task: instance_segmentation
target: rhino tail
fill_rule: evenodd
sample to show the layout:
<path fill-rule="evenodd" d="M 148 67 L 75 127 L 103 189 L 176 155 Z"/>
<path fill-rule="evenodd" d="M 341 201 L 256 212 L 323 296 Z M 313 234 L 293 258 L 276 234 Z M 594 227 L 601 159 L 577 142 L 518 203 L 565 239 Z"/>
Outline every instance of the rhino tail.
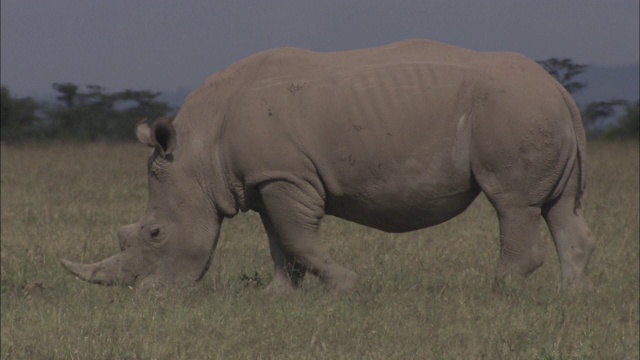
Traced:
<path fill-rule="evenodd" d="M 572 123 L 577 147 L 577 152 L 578 178 L 579 184 L 575 199 L 575 206 L 574 211 L 577 213 L 581 207 L 581 198 L 584 192 L 586 184 L 586 178 L 585 174 L 586 170 L 586 136 L 580 111 L 574 100 L 567 90 L 562 85 L 558 84 L 561 93 L 570 113 Z"/>

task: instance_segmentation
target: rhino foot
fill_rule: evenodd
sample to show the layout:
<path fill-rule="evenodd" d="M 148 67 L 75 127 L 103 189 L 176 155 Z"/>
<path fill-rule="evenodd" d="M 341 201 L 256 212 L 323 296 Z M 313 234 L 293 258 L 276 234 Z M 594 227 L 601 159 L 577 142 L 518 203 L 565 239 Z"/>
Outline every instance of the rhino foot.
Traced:
<path fill-rule="evenodd" d="M 264 288 L 264 292 L 270 294 L 288 294 L 293 293 L 296 289 L 288 278 L 284 275 L 280 275 L 277 271 L 271 282 Z"/>
<path fill-rule="evenodd" d="M 335 292 L 341 292 L 350 290 L 354 288 L 357 282 L 358 275 L 354 272 L 350 270 L 337 265 L 336 264 L 328 276 L 327 274 L 320 277 L 328 289 Z"/>

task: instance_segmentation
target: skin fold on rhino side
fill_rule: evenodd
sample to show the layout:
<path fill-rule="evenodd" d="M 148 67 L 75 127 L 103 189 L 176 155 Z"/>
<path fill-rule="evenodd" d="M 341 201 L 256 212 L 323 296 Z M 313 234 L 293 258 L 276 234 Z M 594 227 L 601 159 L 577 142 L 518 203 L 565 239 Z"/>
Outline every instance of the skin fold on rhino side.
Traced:
<path fill-rule="evenodd" d="M 557 248 L 563 289 L 591 288 L 587 267 L 595 242 L 581 214 L 580 199 L 585 188 L 586 142 L 579 111 L 567 91 L 534 62 L 514 53 L 482 53 L 424 40 L 412 40 L 371 49 L 331 53 L 319 53 L 293 48 L 272 49 L 249 57 L 216 74 L 189 95 L 174 121 L 167 118 L 141 122 L 136 131 L 139 141 L 153 149 L 148 161 L 149 200 L 141 220 L 118 230 L 121 252 L 89 266 L 62 259 L 62 266 L 82 279 L 93 283 L 147 286 L 158 284 L 178 285 L 200 280 L 210 265 L 223 219 L 249 210 L 258 211 L 268 237 L 275 272 L 267 291 L 282 292 L 299 288 L 307 272 L 319 277 L 329 289 L 342 290 L 355 286 L 357 274 L 335 262 L 320 242 L 319 225 L 326 214 L 389 232 L 407 232 L 439 224 L 461 214 L 482 191 L 497 211 L 501 244 L 496 273 L 497 280 L 526 277 L 544 263 L 544 249 L 538 228 L 544 218 Z"/>

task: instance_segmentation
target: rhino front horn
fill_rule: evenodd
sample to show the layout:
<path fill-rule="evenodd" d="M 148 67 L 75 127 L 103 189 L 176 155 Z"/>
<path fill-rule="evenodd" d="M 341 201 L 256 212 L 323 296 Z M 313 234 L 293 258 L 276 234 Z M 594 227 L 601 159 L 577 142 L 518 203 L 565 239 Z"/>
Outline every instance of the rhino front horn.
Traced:
<path fill-rule="evenodd" d="M 96 263 L 92 264 L 78 264 L 65 259 L 59 259 L 63 267 L 81 279 L 93 283 L 105 285 L 112 285 L 116 284 L 127 285 L 133 285 L 137 276 L 132 272 L 127 270 L 127 255 L 123 252 Z"/>

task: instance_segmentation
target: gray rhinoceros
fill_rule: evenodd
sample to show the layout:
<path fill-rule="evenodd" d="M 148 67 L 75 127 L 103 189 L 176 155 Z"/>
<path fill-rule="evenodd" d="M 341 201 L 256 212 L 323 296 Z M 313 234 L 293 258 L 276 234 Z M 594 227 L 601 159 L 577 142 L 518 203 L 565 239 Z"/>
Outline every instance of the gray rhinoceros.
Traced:
<path fill-rule="evenodd" d="M 96 264 L 84 265 L 61 260 L 66 269 L 92 283 L 147 286 L 156 283 L 173 284 L 199 280 L 209 268 L 223 219 L 251 209 L 259 213 L 267 234 L 276 273 L 266 290 L 285 291 L 299 287 L 306 271 L 318 276 L 328 288 L 340 290 L 355 286 L 356 273 L 336 263 L 320 243 L 319 225 L 326 214 L 389 232 L 405 232 L 437 225 L 463 212 L 482 191 L 498 212 L 501 245 L 496 278 L 527 276 L 545 261 L 539 223 L 544 217 L 554 240 L 560 262 L 562 285 L 566 288 L 591 286 L 586 268 L 595 242 L 582 216 L 580 202 L 585 184 L 585 137 L 578 108 L 566 90 L 534 62 L 514 53 L 481 53 L 430 41 L 412 40 L 371 49 L 322 54 L 295 48 L 274 49 L 249 57 L 216 74 L 189 95 L 173 122 L 167 118 L 138 125 L 137 138 L 153 150 L 148 159 L 149 198 L 146 212 L 139 221 L 118 230 L 121 252 Z"/>

